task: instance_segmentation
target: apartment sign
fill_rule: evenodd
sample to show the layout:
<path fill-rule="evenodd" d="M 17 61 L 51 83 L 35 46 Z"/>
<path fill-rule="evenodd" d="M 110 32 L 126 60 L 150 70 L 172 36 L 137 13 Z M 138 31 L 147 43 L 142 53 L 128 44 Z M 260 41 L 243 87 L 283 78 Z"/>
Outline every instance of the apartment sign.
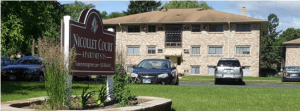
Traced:
<path fill-rule="evenodd" d="M 69 36 L 69 49 L 75 46 L 77 55 L 74 66 L 75 67 L 74 71 L 74 75 L 113 75 L 115 72 L 115 57 L 116 33 L 108 31 L 103 28 L 102 20 L 98 11 L 94 9 L 86 9 L 82 11 L 78 21 L 69 20 L 69 24 L 63 24 L 65 25 L 69 25 L 69 34 L 63 34 Z"/>

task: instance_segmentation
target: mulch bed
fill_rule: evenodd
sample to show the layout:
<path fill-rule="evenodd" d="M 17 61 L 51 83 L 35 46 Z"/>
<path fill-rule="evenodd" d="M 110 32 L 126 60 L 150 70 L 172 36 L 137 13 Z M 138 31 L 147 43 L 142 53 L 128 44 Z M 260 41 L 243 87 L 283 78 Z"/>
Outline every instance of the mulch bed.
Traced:
<path fill-rule="evenodd" d="M 80 102 L 78 97 L 73 97 L 72 100 L 72 108 L 69 110 L 89 110 L 104 109 L 117 108 L 118 101 L 106 102 L 104 104 L 104 106 L 99 106 L 93 98 L 90 98 L 87 103 L 85 107 L 81 107 Z M 21 108 L 31 109 L 46 110 L 51 110 L 53 109 L 49 109 L 45 104 L 44 106 L 44 101 L 37 101 L 29 103 L 24 103 L 23 106 L 18 106 Z M 146 99 L 135 99 L 137 100 L 132 100 L 124 107 L 128 106 L 132 106 L 145 102 L 150 101 L 152 100 Z M 20 103 L 19 105 L 21 105 Z"/>

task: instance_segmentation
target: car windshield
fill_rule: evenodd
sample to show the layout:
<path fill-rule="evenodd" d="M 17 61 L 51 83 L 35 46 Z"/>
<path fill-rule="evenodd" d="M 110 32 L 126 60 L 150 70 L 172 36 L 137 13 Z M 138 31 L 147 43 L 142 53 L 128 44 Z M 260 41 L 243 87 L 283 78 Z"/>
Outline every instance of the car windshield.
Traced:
<path fill-rule="evenodd" d="M 300 67 L 287 67 L 286 66 L 285 71 L 300 71 Z"/>
<path fill-rule="evenodd" d="M 217 66 L 225 66 L 236 67 L 240 67 L 240 65 L 239 61 L 229 60 L 224 61 L 226 60 L 221 60 L 219 61 Z"/>
<path fill-rule="evenodd" d="M 170 63 L 169 61 L 161 60 L 145 60 L 143 61 L 136 66 L 140 68 L 153 69 L 166 69 L 170 68 Z"/>
<path fill-rule="evenodd" d="M 42 64 L 41 59 L 37 58 L 24 58 L 22 59 L 18 59 L 15 63 L 14 61 L 14 65 L 23 64 L 36 64 L 41 65 Z"/>

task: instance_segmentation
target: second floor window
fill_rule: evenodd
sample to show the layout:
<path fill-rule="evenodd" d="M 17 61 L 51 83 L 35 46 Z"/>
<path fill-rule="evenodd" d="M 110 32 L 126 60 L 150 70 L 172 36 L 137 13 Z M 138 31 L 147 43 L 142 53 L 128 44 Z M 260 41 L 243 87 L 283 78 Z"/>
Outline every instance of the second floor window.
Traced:
<path fill-rule="evenodd" d="M 200 53 L 200 46 L 192 46 L 191 50 L 192 54 L 197 55 L 201 54 Z"/>
<path fill-rule="evenodd" d="M 209 54 L 222 54 L 222 47 L 209 47 Z"/>
<path fill-rule="evenodd" d="M 201 32 L 201 30 L 200 25 L 193 25 L 192 28 L 192 32 Z"/>
<path fill-rule="evenodd" d="M 140 54 L 140 47 L 138 46 L 128 46 L 127 50 L 127 54 Z"/>
<path fill-rule="evenodd" d="M 223 32 L 223 25 L 209 25 L 209 31 L 212 32 Z"/>
<path fill-rule="evenodd" d="M 156 48 L 154 47 L 148 47 L 147 51 L 148 49 L 148 54 L 155 54 L 155 52 Z"/>
<path fill-rule="evenodd" d="M 248 31 L 248 32 L 252 30 L 250 29 L 250 27 L 251 29 L 250 24 L 237 24 L 236 27 L 236 31 L 239 32 L 243 32 Z"/>
<path fill-rule="evenodd" d="M 140 32 L 140 26 L 128 26 L 128 32 Z"/>
<path fill-rule="evenodd" d="M 156 25 L 148 25 L 148 32 L 156 32 Z"/>
<path fill-rule="evenodd" d="M 236 54 L 250 54 L 250 47 L 241 46 L 237 46 L 236 49 Z"/>

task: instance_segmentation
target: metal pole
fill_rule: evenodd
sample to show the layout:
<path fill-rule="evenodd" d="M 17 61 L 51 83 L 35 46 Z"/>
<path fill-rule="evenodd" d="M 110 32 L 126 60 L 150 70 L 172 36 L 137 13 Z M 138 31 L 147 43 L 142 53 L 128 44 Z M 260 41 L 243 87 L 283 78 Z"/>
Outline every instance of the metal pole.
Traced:
<path fill-rule="evenodd" d="M 64 60 L 65 68 L 66 72 L 69 72 L 69 68 L 68 70 L 69 64 L 69 36 L 70 38 L 69 34 L 70 30 L 69 24 L 70 25 L 71 16 L 64 16 L 64 47 L 63 45 L 64 51 Z M 72 91 L 72 75 L 71 75 L 67 73 L 66 78 L 67 82 L 66 83 L 66 91 L 65 89 L 68 99 L 66 99 L 64 103 L 66 103 L 66 104 L 70 109 L 71 107 Z"/>
<path fill-rule="evenodd" d="M 109 102 L 114 100 L 113 93 L 113 82 L 112 75 L 107 75 L 107 82 L 106 80 L 107 84 L 106 83 L 107 87 L 106 85 L 107 89 L 107 96 L 106 101 L 108 101 Z M 112 32 L 114 31 L 111 30 L 107 30 Z"/>

